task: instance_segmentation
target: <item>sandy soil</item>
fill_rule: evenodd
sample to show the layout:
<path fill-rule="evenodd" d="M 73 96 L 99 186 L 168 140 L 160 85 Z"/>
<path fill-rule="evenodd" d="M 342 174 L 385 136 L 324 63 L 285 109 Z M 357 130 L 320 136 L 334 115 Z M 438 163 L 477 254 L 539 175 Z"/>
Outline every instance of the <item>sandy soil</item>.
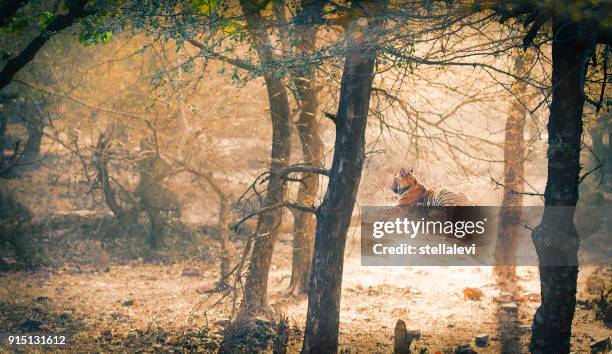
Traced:
<path fill-rule="evenodd" d="M 69 345 L 61 348 L 75 352 L 143 351 L 176 352 L 214 352 L 221 338 L 224 322 L 217 322 L 227 319 L 231 306 L 229 299 L 217 306 L 212 306 L 222 295 L 207 297 L 200 292 L 202 288 L 210 287 L 217 278 L 217 265 L 212 263 L 160 265 L 135 262 L 129 265 L 113 266 L 94 272 L 72 274 L 52 269 L 31 274 L 7 273 L 0 275 L 0 322 L 2 326 L 2 352 L 12 352 L 16 347 L 7 347 L 6 335 L 33 332 L 66 334 Z M 480 353 L 527 352 L 531 321 L 539 302 L 537 268 L 525 267 L 519 269 L 520 280 L 515 293 L 504 292 L 495 284 L 490 267 L 361 267 L 358 239 L 352 236 L 347 247 L 342 297 L 340 346 L 346 353 L 392 353 L 394 325 L 397 319 L 404 319 L 409 329 L 420 329 L 422 337 L 413 344 L 414 352 L 450 352 L 459 344 L 469 344 Z M 612 279 L 610 269 L 582 269 L 580 277 L 579 301 L 572 340 L 575 353 L 587 353 L 592 340 L 612 335 L 612 330 L 595 319 L 595 312 L 588 301 L 603 283 Z M 299 352 L 301 331 L 305 322 L 306 298 L 288 298 L 284 292 L 290 281 L 290 238 L 288 234 L 280 242 L 275 256 L 270 283 L 270 300 L 276 310 L 287 314 L 294 329 L 289 352 Z M 467 287 L 479 288 L 485 295 L 478 300 L 465 300 L 463 290 Z M 475 347 L 474 336 L 487 333 L 491 339 L 486 348 Z M 60 348 L 24 346 L 17 349 L 27 351 L 55 351 Z M 183 275 L 185 268 L 199 272 L 196 276 Z M 508 310 L 508 303 L 517 304 L 517 311 Z"/>

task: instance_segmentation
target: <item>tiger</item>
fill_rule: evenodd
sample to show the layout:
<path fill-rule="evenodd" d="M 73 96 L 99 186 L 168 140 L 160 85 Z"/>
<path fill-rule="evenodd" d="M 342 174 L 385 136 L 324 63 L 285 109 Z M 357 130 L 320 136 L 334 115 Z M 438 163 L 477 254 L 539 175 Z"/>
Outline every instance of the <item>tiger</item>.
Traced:
<path fill-rule="evenodd" d="M 414 173 L 413 167 L 407 170 L 402 167 L 397 175 L 393 178 L 393 182 L 391 186 L 392 191 L 398 195 L 397 206 L 410 206 L 414 205 L 431 207 L 448 206 L 474 206 L 474 202 L 466 195 L 462 193 L 453 192 L 446 189 L 430 189 L 418 180 Z"/>

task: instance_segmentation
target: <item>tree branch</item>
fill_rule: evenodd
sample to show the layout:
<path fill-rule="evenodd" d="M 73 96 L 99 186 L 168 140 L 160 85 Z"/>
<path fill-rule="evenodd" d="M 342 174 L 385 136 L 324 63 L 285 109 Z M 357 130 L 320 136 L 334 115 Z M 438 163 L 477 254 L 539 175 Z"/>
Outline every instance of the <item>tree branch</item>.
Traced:
<path fill-rule="evenodd" d="M 294 166 L 290 166 L 286 168 L 273 172 L 274 174 L 279 175 L 286 175 L 292 173 L 312 173 L 317 174 L 324 175 L 329 177 L 330 173 L 328 169 L 323 168 L 314 166 L 302 165 L 296 165 Z"/>
<path fill-rule="evenodd" d="M 63 30 L 73 25 L 77 20 L 86 17 L 93 12 L 85 9 L 86 0 L 77 0 L 67 14 L 55 16 L 45 30 L 31 40 L 27 47 L 20 52 L 17 56 L 9 60 L 0 73 L 0 91 L 11 82 L 16 74 L 26 65 L 33 60 L 38 52 L 55 33 Z"/>
<path fill-rule="evenodd" d="M 286 207 L 300 211 L 313 213 L 315 216 L 318 208 L 314 206 L 303 205 L 291 202 L 286 201 L 281 203 L 262 208 L 259 210 L 248 214 L 242 218 L 231 227 L 234 229 L 238 228 L 242 224 L 251 218 L 255 216 L 263 214 L 277 209 Z"/>
<path fill-rule="evenodd" d="M 535 196 L 539 197 L 543 199 L 544 195 L 545 194 L 540 193 L 524 192 L 519 192 L 512 189 L 510 189 L 510 192 L 513 194 L 525 195 L 530 196 Z M 490 177 L 491 181 L 497 186 L 500 187 L 507 188 L 504 184 L 496 180 L 492 177 Z"/>
<path fill-rule="evenodd" d="M 594 172 L 600 169 L 604 170 L 603 169 L 603 167 L 605 160 L 604 160 L 595 167 L 580 177 L 578 184 L 582 183 L 584 179 Z"/>
<path fill-rule="evenodd" d="M 194 46 L 201 50 L 201 54 L 205 57 L 215 59 L 229 64 L 237 67 L 244 70 L 249 71 L 253 71 L 253 66 L 248 62 L 243 60 L 231 58 L 225 56 L 214 52 L 203 44 L 193 39 L 188 39 L 187 41 Z"/>
<path fill-rule="evenodd" d="M 336 125 L 337 121 L 336 115 L 328 112 L 324 112 L 325 117 L 326 117 L 331 120 L 332 120 Z"/>
<path fill-rule="evenodd" d="M 3 28 L 9 24 L 16 13 L 18 11 L 27 4 L 27 0 L 5 0 L 0 3 L 0 28 Z"/>

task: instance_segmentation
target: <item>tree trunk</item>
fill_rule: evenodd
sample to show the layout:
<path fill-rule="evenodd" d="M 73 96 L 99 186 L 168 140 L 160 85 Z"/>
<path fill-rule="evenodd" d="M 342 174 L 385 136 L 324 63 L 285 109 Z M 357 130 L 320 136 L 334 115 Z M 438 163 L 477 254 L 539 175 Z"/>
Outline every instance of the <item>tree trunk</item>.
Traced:
<path fill-rule="evenodd" d="M 0 172 L 4 171 L 4 167 L 5 159 L 4 152 L 6 145 L 5 140 L 5 136 L 7 128 L 8 122 L 8 117 L 6 114 L 0 113 Z M 2 104 L 1 101 L 0 104 Z"/>
<path fill-rule="evenodd" d="M 524 132 L 527 110 L 530 102 L 527 92 L 528 84 L 522 80 L 517 80 L 512 88 L 512 95 L 505 128 L 504 155 L 504 188 L 498 234 L 495 252 L 495 273 L 502 280 L 514 280 L 516 276 L 516 269 L 515 264 L 516 260 L 517 242 L 521 227 L 520 222 L 522 215 L 521 208 L 523 204 L 524 180 L 524 167 L 525 151 Z M 533 51 L 516 54 L 514 69 L 515 75 L 524 79 L 534 60 Z"/>
<path fill-rule="evenodd" d="M 37 119 L 35 119 L 31 122 L 26 122 L 26 127 L 29 135 L 27 143 L 24 149 L 24 156 L 25 161 L 34 161 L 40 158 L 40 150 L 44 131 L 44 124 Z"/>
<path fill-rule="evenodd" d="M 278 208 L 263 214 L 259 217 L 258 224 L 259 233 L 254 244 L 244 291 L 244 296 L 236 322 L 249 321 L 262 317 L 274 320 L 274 313 L 267 301 L 268 281 L 268 276 L 275 243 L 278 237 L 278 227 L 282 220 L 282 210 Z M 286 89 L 278 72 L 274 71 L 266 71 L 264 75 L 269 101 L 273 132 L 270 170 L 271 174 L 268 183 L 264 207 L 274 206 L 283 202 L 286 190 L 284 180 L 275 172 L 288 166 L 290 155 L 291 141 L 290 137 L 291 125 L 289 103 Z M 265 22 L 261 17 L 257 3 L 247 0 L 240 0 L 241 6 L 246 19 L 250 37 L 261 64 L 265 66 L 272 65 L 273 61 L 272 45 L 264 26 Z"/>
<path fill-rule="evenodd" d="M 381 25 L 370 18 L 360 18 L 353 23 L 353 34 L 348 37 L 347 51 L 341 84 L 339 106 L 335 119 L 336 127 L 335 147 L 329 183 L 323 202 L 317 212 L 317 227 L 310 285 L 307 318 L 302 353 L 336 353 L 338 348 L 339 315 L 345 243 L 362 171 L 365 154 L 365 135 L 376 54 L 376 40 L 366 42 L 365 38 L 370 37 L 367 32 Z M 360 3 L 367 7 L 378 7 L 382 4 Z"/>
<path fill-rule="evenodd" d="M 295 295 L 307 292 L 310 275 L 310 269 L 313 251 L 315 227 L 315 217 L 311 212 L 295 211 L 294 216 L 294 227 L 292 271 L 290 286 L 290 292 Z M 323 144 L 319 134 L 319 128 L 316 118 L 316 111 L 318 104 L 316 89 L 314 87 L 314 75 L 310 75 L 312 84 L 303 90 L 302 97 L 302 111 L 296 125 L 301 140 L 304 163 L 312 166 L 323 167 Z M 298 205 L 314 205 L 319 185 L 319 175 L 310 173 L 302 174 L 303 183 L 300 184 L 297 197 Z"/>
<path fill-rule="evenodd" d="M 541 304 L 536 312 L 532 328 L 532 335 L 530 349 L 533 353 L 570 353 L 571 326 L 576 303 L 577 255 L 579 240 L 573 220 L 578 194 L 583 105 L 585 100 L 583 90 L 587 62 L 595 45 L 595 35 L 589 25 L 574 23 L 571 19 L 557 17 L 553 17 L 553 33 L 552 56 L 553 64 L 552 83 L 553 89 L 548 128 L 549 141 L 548 152 L 548 175 L 545 193 L 545 210 L 541 221 L 531 235 L 540 261 Z"/>
<path fill-rule="evenodd" d="M 144 209 L 150 224 L 150 232 L 149 239 L 151 248 L 157 250 L 161 249 L 164 245 L 164 233 L 165 227 L 160 215 L 160 211 L 144 201 Z"/>
<path fill-rule="evenodd" d="M 228 279 L 231 269 L 231 261 L 233 252 L 230 238 L 229 215 L 229 206 L 228 200 L 225 195 L 219 193 L 219 234 L 221 246 L 221 275 L 220 286 L 224 286 L 228 284 Z"/>
<path fill-rule="evenodd" d="M 122 208 L 117 201 L 115 192 L 111 185 L 108 166 L 109 154 L 109 150 L 111 143 L 111 139 L 107 130 L 107 132 L 100 133 L 94 153 L 94 164 L 98 174 L 98 179 L 102 187 L 105 202 L 112 212 L 122 225 L 126 225 L 132 221 L 128 211 Z"/>
<path fill-rule="evenodd" d="M 319 125 L 317 121 L 318 97 L 316 86 L 316 75 L 312 66 L 308 66 L 303 73 L 294 73 L 294 82 L 300 97 L 301 109 L 299 117 L 295 124 L 301 141 L 303 158 L 303 163 L 310 166 L 323 167 L 324 159 L 323 144 L 319 132 Z M 294 210 L 293 252 L 292 265 L 292 271 L 289 289 L 290 294 L 296 295 L 307 292 L 314 244 L 315 218 L 312 213 Z M 316 49 L 316 34 L 315 19 L 319 17 L 323 2 L 303 1 L 302 12 L 298 16 L 302 22 L 299 27 L 300 34 L 296 51 L 304 55 L 309 55 Z M 310 173 L 302 173 L 302 182 L 299 187 L 297 201 L 300 205 L 313 205 L 315 200 L 319 185 L 319 175 Z"/>
<path fill-rule="evenodd" d="M 162 176 L 164 168 L 159 168 L 163 163 L 157 155 L 147 157 L 139 162 L 139 184 L 136 193 L 140 200 L 140 207 L 144 210 L 150 225 L 150 230 L 149 239 L 151 248 L 156 250 L 161 249 L 164 245 L 164 237 L 167 221 L 164 215 L 164 204 L 169 201 L 164 200 L 165 195 L 163 186 L 161 184 Z"/>

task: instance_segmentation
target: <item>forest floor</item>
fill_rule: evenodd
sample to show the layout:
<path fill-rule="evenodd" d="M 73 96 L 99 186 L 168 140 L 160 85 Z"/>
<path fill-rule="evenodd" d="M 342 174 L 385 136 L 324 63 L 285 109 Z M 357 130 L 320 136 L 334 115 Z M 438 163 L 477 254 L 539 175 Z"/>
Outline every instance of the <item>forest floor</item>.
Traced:
<path fill-rule="evenodd" d="M 225 322 L 231 309 L 229 298 L 219 306 L 212 306 L 222 295 L 214 295 L 209 298 L 202 291 L 214 285 L 218 275 L 218 265 L 213 261 L 198 261 L 187 264 L 152 264 L 138 260 L 124 265 L 110 264 L 104 268 L 84 271 L 68 271 L 50 268 L 32 273 L 0 273 L 0 335 L 2 339 L 0 352 L 11 352 L 16 349 L 35 352 L 64 350 L 74 352 L 215 352 L 221 340 Z M 347 246 L 342 295 L 340 348 L 347 353 L 389 353 L 393 351 L 393 330 L 397 319 L 403 319 L 409 329 L 420 330 L 421 338 L 412 345 L 414 352 L 453 352 L 458 345 L 469 344 L 479 353 L 506 353 L 527 352 L 531 323 L 539 301 L 539 287 L 537 267 L 519 267 L 519 281 L 514 291 L 502 290 L 495 282 L 491 267 L 364 267 L 360 265 L 359 239 L 355 236 L 350 238 Z M 575 353 L 589 353 L 591 341 L 611 336 L 612 330 L 595 317 L 594 301 L 603 284 L 612 282 L 612 269 L 586 268 L 580 272 L 577 313 L 574 321 L 572 347 Z M 288 352 L 299 352 L 307 304 L 306 297 L 288 297 L 285 293 L 290 280 L 291 246 L 290 235 L 285 235 L 277 246 L 270 281 L 270 301 L 276 310 L 287 315 L 293 328 Z M 7 346 L 8 334 L 59 333 L 67 337 L 65 347 Z M 477 347 L 473 339 L 480 334 L 490 335 L 487 347 Z M 465 299 L 464 290 L 469 287 L 478 289 L 473 300 Z"/>

